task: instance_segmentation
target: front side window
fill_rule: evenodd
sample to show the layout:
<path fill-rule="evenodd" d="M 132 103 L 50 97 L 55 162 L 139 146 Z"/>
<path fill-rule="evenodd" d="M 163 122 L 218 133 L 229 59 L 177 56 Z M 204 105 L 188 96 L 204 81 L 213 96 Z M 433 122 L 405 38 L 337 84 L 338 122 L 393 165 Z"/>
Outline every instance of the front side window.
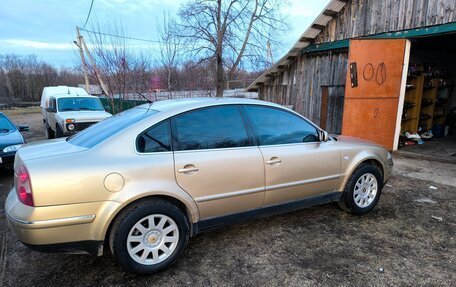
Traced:
<path fill-rule="evenodd" d="M 56 107 L 56 100 L 55 98 L 51 98 L 49 103 L 49 107 L 53 109 L 57 108 Z"/>
<path fill-rule="evenodd" d="M 250 106 L 246 105 L 245 110 L 254 130 L 255 135 L 260 145 L 272 145 L 298 143 L 309 142 L 315 142 L 319 141 L 317 129 L 305 120 L 289 112 L 274 108 L 259 106 Z"/>
<path fill-rule="evenodd" d="M 220 106 L 218 107 L 212 107 L 189 112 L 178 116 L 173 119 L 175 128 L 177 135 L 177 150 L 189 150 L 210 149 L 240 147 L 250 145 L 250 141 L 242 118 L 238 106 Z"/>
<path fill-rule="evenodd" d="M 74 97 L 64 97 L 66 98 L 62 98 L 58 99 L 58 109 L 60 112 L 69 111 L 79 111 L 83 110 L 88 111 L 102 111 L 104 110 L 103 106 L 101 102 L 98 98 Z"/>
<path fill-rule="evenodd" d="M 139 136 L 137 142 L 137 146 L 138 152 L 145 153 L 160 152 L 171 151 L 171 146 L 169 121 L 167 120 L 162 122 L 155 125 Z"/>

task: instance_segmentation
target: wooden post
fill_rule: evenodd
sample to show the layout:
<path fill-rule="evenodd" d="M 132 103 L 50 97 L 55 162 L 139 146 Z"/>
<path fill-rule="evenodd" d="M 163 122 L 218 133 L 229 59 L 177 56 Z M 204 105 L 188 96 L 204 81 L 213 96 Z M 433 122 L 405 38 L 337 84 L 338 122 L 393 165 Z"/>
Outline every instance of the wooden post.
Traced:
<path fill-rule="evenodd" d="M 322 91 L 321 107 L 320 120 L 320 127 L 325 130 L 326 128 L 327 118 L 328 104 L 329 90 L 328 86 L 323 86 L 321 87 Z"/>
<path fill-rule="evenodd" d="M 77 44 L 79 52 L 81 59 L 84 74 L 86 90 L 90 95 L 90 87 L 88 75 L 87 70 L 87 66 L 85 60 L 84 52 L 83 51 L 81 41 L 82 43 L 82 37 L 80 34 L 80 32 L 79 27 L 76 27 L 77 35 Z"/>

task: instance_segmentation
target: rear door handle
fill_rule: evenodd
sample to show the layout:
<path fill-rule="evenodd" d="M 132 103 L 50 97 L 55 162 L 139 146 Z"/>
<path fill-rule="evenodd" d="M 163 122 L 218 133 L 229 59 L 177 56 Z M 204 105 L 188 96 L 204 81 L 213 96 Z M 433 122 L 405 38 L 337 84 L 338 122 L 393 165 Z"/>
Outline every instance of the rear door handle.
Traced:
<path fill-rule="evenodd" d="M 199 171 L 199 168 L 195 167 L 197 166 L 191 165 L 185 165 L 183 168 L 179 169 L 178 170 L 179 173 L 193 173 Z"/>
<path fill-rule="evenodd" d="M 271 159 L 265 162 L 268 164 L 271 165 L 280 164 L 282 161 L 277 157 L 271 157 Z"/>

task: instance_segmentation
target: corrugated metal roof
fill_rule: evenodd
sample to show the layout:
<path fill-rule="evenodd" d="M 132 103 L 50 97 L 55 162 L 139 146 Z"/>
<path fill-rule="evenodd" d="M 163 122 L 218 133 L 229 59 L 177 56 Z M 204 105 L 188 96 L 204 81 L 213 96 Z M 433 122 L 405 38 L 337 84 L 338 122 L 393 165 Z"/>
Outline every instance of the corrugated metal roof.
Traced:
<path fill-rule="evenodd" d="M 279 71 L 278 67 L 280 66 L 289 64 L 292 60 L 286 59 L 291 56 L 296 56 L 300 53 L 301 49 L 307 47 L 310 43 L 311 39 L 315 39 L 322 31 L 313 25 L 326 26 L 333 18 L 332 16 L 324 15 L 325 11 L 329 11 L 337 13 L 343 9 L 347 2 L 347 0 L 331 0 L 328 4 L 307 29 L 301 36 L 287 53 L 278 61 L 267 70 L 260 76 L 250 85 L 246 89 L 246 91 L 255 90 L 257 85 L 267 80 L 268 76 L 278 72 Z"/>

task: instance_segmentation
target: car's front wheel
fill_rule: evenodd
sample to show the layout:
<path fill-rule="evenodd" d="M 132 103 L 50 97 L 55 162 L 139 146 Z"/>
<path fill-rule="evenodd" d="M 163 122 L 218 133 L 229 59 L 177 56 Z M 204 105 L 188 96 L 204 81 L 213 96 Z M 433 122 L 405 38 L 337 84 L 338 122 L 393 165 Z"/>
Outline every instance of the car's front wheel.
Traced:
<path fill-rule="evenodd" d="M 65 136 L 64 135 L 64 134 L 62 130 L 58 124 L 57 123 L 56 128 L 55 137 L 58 138 Z"/>
<path fill-rule="evenodd" d="M 129 207 L 123 212 L 119 216 L 112 227 L 109 240 L 111 251 L 115 260 L 125 271 L 140 274 L 150 274 L 155 273 L 168 267 L 175 262 L 186 246 L 189 238 L 189 227 L 186 217 L 182 211 L 174 205 L 167 201 L 162 199 L 150 199 L 135 204 Z"/>
<path fill-rule="evenodd" d="M 353 172 L 346 185 L 339 203 L 341 208 L 351 213 L 360 215 L 371 211 L 377 203 L 380 197 L 383 184 L 383 179 L 380 171 L 377 166 L 363 163 Z"/>
<path fill-rule="evenodd" d="M 45 138 L 47 139 L 51 139 L 55 138 L 55 134 L 53 130 L 46 124 L 45 125 Z"/>

